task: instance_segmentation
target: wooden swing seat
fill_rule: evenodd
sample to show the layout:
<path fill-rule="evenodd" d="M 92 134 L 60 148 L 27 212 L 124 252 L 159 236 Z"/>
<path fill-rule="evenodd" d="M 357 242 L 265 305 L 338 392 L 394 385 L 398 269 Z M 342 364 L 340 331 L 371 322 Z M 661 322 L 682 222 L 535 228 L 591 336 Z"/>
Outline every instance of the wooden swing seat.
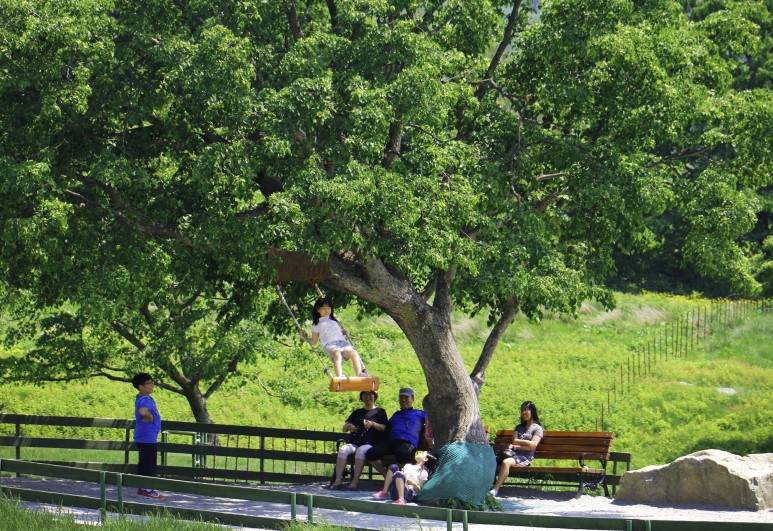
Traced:
<path fill-rule="evenodd" d="M 378 377 L 333 377 L 330 382 L 329 391 L 334 392 L 361 391 L 377 391 L 380 383 Z"/>

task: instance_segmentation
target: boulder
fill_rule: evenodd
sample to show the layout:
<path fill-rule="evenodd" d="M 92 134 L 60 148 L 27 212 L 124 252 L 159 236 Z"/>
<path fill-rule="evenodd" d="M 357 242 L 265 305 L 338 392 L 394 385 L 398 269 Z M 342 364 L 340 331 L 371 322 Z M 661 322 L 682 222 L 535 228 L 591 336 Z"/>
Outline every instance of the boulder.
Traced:
<path fill-rule="evenodd" d="M 658 466 L 650 466 L 637 470 L 624 472 L 616 496 L 616 500 L 642 502 L 659 502 L 714 505 L 749 510 L 762 510 L 773 509 L 773 453 L 740 456 L 719 450 L 704 450 L 679 458 L 669 464 Z"/>

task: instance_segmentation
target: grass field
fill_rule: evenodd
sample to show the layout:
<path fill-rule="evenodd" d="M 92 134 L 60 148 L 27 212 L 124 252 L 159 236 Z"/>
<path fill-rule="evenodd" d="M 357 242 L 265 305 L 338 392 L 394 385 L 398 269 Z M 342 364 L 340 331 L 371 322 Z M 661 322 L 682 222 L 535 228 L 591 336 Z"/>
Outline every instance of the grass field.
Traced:
<path fill-rule="evenodd" d="M 768 413 L 773 408 L 773 314 L 754 314 L 727 327 L 714 326 L 712 335 L 683 358 L 653 364 L 652 373 L 616 395 L 605 415 L 606 426 L 617 433 L 614 449 L 634 453 L 634 467 L 664 463 L 701 448 L 719 448 L 738 453 L 773 452 L 773 424 Z M 479 401 L 484 421 L 493 430 L 512 427 L 521 401 L 529 399 L 538 405 L 543 426 L 548 429 L 596 429 L 610 387 L 634 350 L 663 331 L 664 326 L 687 312 L 709 306 L 706 299 L 649 294 L 635 295 L 619 294 L 617 310 L 605 312 L 593 304 L 585 304 L 577 319 L 548 315 L 538 324 L 519 317 L 506 333 L 490 367 Z M 262 360 L 259 366 L 243 367 L 230 383 L 209 399 L 208 406 L 214 422 L 291 428 L 338 429 L 349 412 L 359 404 L 355 393 L 330 393 L 319 363 L 306 348 L 287 346 L 289 339 L 277 343 L 276 358 Z M 134 389 L 128 384 L 97 380 L 39 386 L 0 384 L 0 411 L 10 413 L 129 418 L 133 413 Z M 356 322 L 352 313 L 342 312 L 340 317 L 350 331 L 372 374 L 381 377 L 380 405 L 391 413 L 397 409 L 397 389 L 408 384 L 422 397 L 427 387 L 417 358 L 397 327 L 387 317 Z M 453 329 L 466 366 L 472 369 L 486 336 L 485 318 L 456 317 Z M 192 420 L 187 403 L 178 395 L 159 389 L 155 397 L 165 420 Z M 42 426 L 34 435 L 61 436 L 63 432 Z M 93 451 L 79 460 L 95 460 Z M 63 435 L 77 436 L 75 427 Z"/>

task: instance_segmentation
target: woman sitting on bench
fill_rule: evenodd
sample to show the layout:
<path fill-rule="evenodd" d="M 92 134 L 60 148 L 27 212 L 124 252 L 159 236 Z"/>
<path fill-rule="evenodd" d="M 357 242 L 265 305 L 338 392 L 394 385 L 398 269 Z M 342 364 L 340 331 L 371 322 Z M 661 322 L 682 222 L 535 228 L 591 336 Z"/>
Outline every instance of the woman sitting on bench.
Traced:
<path fill-rule="evenodd" d="M 378 395 L 376 391 L 361 391 L 359 395 L 364 407 L 355 410 L 347 419 L 343 426 L 343 431 L 350 433 L 348 443 L 339 448 L 335 471 L 335 478 L 327 488 L 335 491 L 342 487 L 342 479 L 349 456 L 355 453 L 355 460 L 351 483 L 347 486 L 349 490 L 356 490 L 365 462 L 365 455 L 372 445 L 381 442 L 384 437 L 383 431 L 375 427 L 376 423 L 380 426 L 386 424 L 388 416 L 385 410 L 374 405 Z"/>
<path fill-rule="evenodd" d="M 496 456 L 500 469 L 494 487 L 490 492 L 494 497 L 498 495 L 499 490 L 509 476 L 510 468 L 514 466 L 521 467 L 529 467 L 534 457 L 534 452 L 543 436 L 543 430 L 539 420 L 537 409 L 534 403 L 529 401 L 521 403 L 520 412 L 521 422 L 515 426 L 512 441 L 510 448 L 502 451 Z"/>

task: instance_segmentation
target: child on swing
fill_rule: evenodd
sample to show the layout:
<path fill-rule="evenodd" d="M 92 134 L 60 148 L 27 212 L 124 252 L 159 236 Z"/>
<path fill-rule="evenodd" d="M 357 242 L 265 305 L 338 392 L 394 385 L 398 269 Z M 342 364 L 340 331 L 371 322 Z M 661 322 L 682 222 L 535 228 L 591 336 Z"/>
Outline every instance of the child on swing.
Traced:
<path fill-rule="evenodd" d="M 383 489 L 371 495 L 376 499 L 383 500 L 390 499 L 394 500 L 393 504 L 400 505 L 404 505 L 412 501 L 414 497 L 421 489 L 424 483 L 429 479 L 430 471 L 427 466 L 430 456 L 428 452 L 419 452 L 415 454 L 414 460 L 416 464 L 405 464 L 401 470 L 398 464 L 390 465 L 386 475 Z"/>
<path fill-rule="evenodd" d="M 355 375 L 365 377 L 369 376 L 363 365 L 358 353 L 345 336 L 348 332 L 341 327 L 334 315 L 334 310 L 329 298 L 321 297 L 315 302 L 312 312 L 312 335 L 310 340 L 303 328 L 299 330 L 299 335 L 313 347 L 320 340 L 323 348 L 328 354 L 333 364 L 336 377 L 343 377 L 342 359 L 351 360 Z"/>

